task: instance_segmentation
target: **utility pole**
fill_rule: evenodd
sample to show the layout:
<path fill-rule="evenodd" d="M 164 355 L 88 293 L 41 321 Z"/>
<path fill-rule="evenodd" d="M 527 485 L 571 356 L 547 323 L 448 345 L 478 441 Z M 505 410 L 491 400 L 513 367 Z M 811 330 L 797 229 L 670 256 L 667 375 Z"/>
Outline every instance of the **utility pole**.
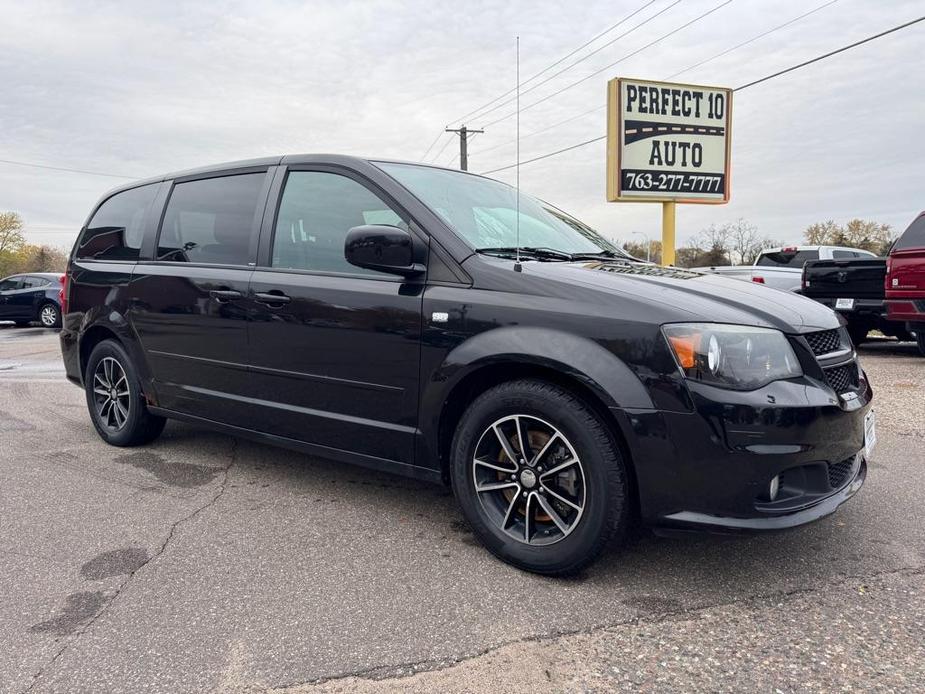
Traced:
<path fill-rule="evenodd" d="M 479 130 L 467 129 L 466 125 L 461 125 L 459 129 L 454 129 L 446 128 L 446 132 L 458 133 L 460 140 L 460 169 L 464 171 L 468 171 L 468 161 L 467 138 L 470 133 L 484 133 L 484 130 Z"/>

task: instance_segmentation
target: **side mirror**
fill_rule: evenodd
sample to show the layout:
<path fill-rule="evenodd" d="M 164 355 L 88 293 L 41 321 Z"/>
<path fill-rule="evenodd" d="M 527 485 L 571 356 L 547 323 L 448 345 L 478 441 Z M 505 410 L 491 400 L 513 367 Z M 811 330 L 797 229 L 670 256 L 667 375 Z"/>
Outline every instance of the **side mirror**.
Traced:
<path fill-rule="evenodd" d="M 382 225 L 364 225 L 350 229 L 346 235 L 344 252 L 346 260 L 353 265 L 368 269 L 406 276 L 421 274 L 425 271 L 424 265 L 414 262 L 413 240 L 410 233 L 398 227 Z"/>

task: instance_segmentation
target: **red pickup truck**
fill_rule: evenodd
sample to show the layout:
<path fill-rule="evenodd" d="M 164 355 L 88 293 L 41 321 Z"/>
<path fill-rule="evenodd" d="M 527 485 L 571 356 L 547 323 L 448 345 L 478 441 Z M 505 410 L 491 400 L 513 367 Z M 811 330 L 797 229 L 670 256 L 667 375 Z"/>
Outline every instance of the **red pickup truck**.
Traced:
<path fill-rule="evenodd" d="M 894 244 L 887 259 L 885 285 L 885 300 L 888 320 L 905 323 L 908 330 L 915 333 L 919 349 L 925 357 L 925 212 L 921 212 Z"/>

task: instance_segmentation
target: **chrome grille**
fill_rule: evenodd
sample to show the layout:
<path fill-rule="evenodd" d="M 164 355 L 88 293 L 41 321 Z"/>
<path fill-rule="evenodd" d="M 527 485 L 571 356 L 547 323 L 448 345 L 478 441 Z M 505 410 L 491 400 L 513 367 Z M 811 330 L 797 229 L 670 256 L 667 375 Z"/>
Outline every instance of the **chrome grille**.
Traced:
<path fill-rule="evenodd" d="M 859 386 L 859 376 L 857 364 L 854 362 L 826 369 L 824 369 L 826 380 L 831 387 L 839 394 L 858 390 Z"/>
<path fill-rule="evenodd" d="M 810 333 L 804 335 L 814 355 L 818 356 L 837 351 L 843 348 L 842 335 L 839 329 L 828 330 Z"/>

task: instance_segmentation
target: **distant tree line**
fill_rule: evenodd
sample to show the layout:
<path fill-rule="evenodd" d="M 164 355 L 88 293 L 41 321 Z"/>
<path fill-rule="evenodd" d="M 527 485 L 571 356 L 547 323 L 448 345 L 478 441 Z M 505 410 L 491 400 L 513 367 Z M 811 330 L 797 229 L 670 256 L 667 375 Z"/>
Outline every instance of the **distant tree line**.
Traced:
<path fill-rule="evenodd" d="M 824 245 L 845 246 L 867 250 L 882 256 L 887 255 L 892 244 L 895 240 L 896 236 L 890 225 L 856 218 L 849 221 L 843 226 L 831 220 L 810 225 L 804 232 L 805 243 L 811 245 Z"/>
<path fill-rule="evenodd" d="M 676 249 L 676 265 L 680 267 L 696 267 L 720 265 L 750 265 L 756 260 L 762 249 L 785 246 L 789 243 L 759 234 L 758 227 L 742 218 L 720 225 L 712 224 L 694 235 L 685 246 Z M 825 245 L 844 246 L 872 251 L 882 256 L 887 254 L 896 236 L 889 225 L 860 219 L 854 219 L 841 226 L 831 220 L 810 225 L 803 233 L 805 245 Z M 620 242 L 624 249 L 633 256 L 644 260 L 647 256 L 646 243 L 635 240 Z M 651 240 L 650 257 L 653 262 L 661 263 L 661 241 Z"/>
<path fill-rule="evenodd" d="M 703 229 L 691 238 L 685 246 L 676 249 L 676 265 L 680 267 L 693 267 L 715 265 L 752 264 L 763 248 L 782 245 L 780 242 L 760 235 L 756 226 L 743 219 L 719 225 L 713 224 Z M 646 259 L 646 243 L 634 241 L 623 242 L 623 248 L 632 255 L 642 259 Z M 661 241 L 651 240 L 651 258 L 653 262 L 661 263 Z"/>
<path fill-rule="evenodd" d="M 33 272 L 62 272 L 66 269 L 67 254 L 59 247 L 43 244 L 31 244 L 26 242 L 23 232 L 24 223 L 20 215 L 14 212 L 0 212 L 0 278 L 13 274 Z"/>

